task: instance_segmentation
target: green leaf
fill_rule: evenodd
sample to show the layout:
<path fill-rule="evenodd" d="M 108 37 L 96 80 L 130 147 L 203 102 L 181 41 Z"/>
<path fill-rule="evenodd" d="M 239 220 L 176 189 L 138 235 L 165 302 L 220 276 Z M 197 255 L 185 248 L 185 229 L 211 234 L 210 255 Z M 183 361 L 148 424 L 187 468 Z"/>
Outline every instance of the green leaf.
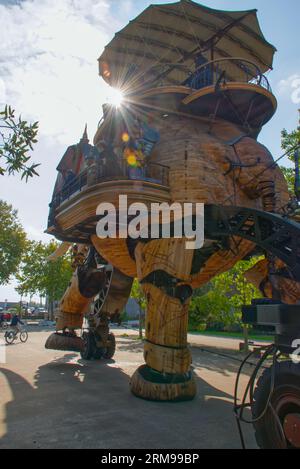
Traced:
<path fill-rule="evenodd" d="M 28 180 L 28 177 L 38 176 L 38 174 L 35 170 L 39 164 L 30 165 L 31 155 L 28 153 L 33 150 L 35 142 L 37 144 L 38 122 L 30 124 L 25 120 L 23 120 L 21 114 L 15 122 L 14 114 L 15 112 L 9 105 L 5 105 L 4 109 L 0 111 L 0 127 L 6 130 L 0 133 L 0 156 L 5 159 L 6 163 L 5 167 L 1 167 L 0 176 L 5 174 L 12 175 L 16 173 L 21 173 L 21 179 L 24 179 Z"/>

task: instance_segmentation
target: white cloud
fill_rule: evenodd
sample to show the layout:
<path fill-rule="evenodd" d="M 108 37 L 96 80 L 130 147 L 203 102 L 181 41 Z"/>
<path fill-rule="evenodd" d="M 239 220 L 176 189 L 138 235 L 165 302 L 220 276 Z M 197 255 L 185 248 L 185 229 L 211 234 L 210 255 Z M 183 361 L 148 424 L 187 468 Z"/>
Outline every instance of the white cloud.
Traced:
<path fill-rule="evenodd" d="M 300 74 L 294 74 L 285 79 L 281 80 L 278 84 L 278 93 L 283 96 L 285 96 L 289 95 L 289 96 L 291 100 L 294 104 L 300 104 Z"/>
<path fill-rule="evenodd" d="M 48 135 L 65 144 L 72 143 L 78 139 L 82 131 L 84 123 L 88 122 L 92 133 L 94 132 L 102 112 L 101 107 L 107 88 L 98 75 L 97 59 L 113 32 L 118 26 L 110 13 L 108 0 L 26 0 L 19 5 L 9 6 L 0 5 L 0 16 L 1 20 L 0 35 L 1 78 L 0 97 L 5 95 L 7 101 L 31 119 L 40 120 L 40 134 Z"/>
<path fill-rule="evenodd" d="M 51 237 L 43 232 L 43 226 L 40 227 L 40 229 L 30 225 L 26 225 L 28 226 L 24 226 L 25 232 L 26 230 L 27 236 L 28 238 L 34 241 L 38 241 L 49 242 L 51 239 Z"/>

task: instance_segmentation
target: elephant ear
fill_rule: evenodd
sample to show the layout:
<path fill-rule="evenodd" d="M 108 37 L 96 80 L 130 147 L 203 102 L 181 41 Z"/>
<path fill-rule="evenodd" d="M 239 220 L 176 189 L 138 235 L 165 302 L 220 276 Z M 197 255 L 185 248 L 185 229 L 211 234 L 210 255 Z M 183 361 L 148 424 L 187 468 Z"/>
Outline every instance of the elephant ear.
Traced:
<path fill-rule="evenodd" d="M 49 261 L 54 261 L 63 256 L 69 249 L 72 245 L 72 243 L 64 242 L 62 243 L 61 243 L 54 253 L 53 253 L 46 259 Z"/>

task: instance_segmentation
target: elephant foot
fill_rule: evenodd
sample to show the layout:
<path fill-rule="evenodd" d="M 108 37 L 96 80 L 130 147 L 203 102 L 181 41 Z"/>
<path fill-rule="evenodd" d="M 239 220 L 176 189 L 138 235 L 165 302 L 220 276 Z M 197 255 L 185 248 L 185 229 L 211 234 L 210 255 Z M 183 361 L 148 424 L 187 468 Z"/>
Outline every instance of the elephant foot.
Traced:
<path fill-rule="evenodd" d="M 82 339 L 72 333 L 52 333 L 48 338 L 45 344 L 45 348 L 48 349 L 55 350 L 68 351 L 81 352 L 84 346 L 84 343 Z"/>
<path fill-rule="evenodd" d="M 197 391 L 196 384 L 192 371 L 190 370 L 186 373 L 178 374 L 162 373 L 155 370 L 146 365 L 142 365 L 136 370 L 131 379 L 130 386 L 132 393 L 136 396 L 147 400 L 160 401 L 183 401 L 192 400 L 195 396 Z"/>

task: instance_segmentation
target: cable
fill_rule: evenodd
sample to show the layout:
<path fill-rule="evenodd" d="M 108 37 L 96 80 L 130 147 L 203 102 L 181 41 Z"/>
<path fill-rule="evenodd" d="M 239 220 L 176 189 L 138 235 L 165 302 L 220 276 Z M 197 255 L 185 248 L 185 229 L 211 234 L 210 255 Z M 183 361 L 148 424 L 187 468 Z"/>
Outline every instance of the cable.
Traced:
<path fill-rule="evenodd" d="M 244 449 L 246 449 L 245 441 L 242 429 L 241 423 L 253 424 L 258 422 L 263 419 L 269 409 L 271 410 L 279 429 L 282 440 L 284 446 L 286 446 L 286 440 L 283 428 L 280 420 L 273 407 L 272 406 L 271 401 L 275 388 L 276 369 L 277 361 L 281 354 L 279 351 L 278 347 L 273 344 L 267 348 L 267 349 L 256 365 L 256 366 L 249 380 L 243 395 L 243 398 L 241 404 L 237 404 L 240 377 L 245 366 L 248 362 L 249 358 L 253 355 L 254 352 L 249 353 L 243 361 L 239 369 L 236 380 L 234 394 L 234 412 L 237 424 L 242 447 Z M 264 362 L 269 357 L 267 356 L 272 355 L 270 390 L 264 408 L 259 415 L 249 420 L 244 417 L 243 415 L 245 408 L 253 408 L 254 398 L 254 388 L 257 375 Z M 246 403 L 247 396 L 249 393 L 249 402 Z"/>
<path fill-rule="evenodd" d="M 198 347 L 198 346 L 194 344 L 190 344 L 193 348 L 193 346 L 200 349 L 200 351 L 202 351 L 211 354 L 216 355 L 227 360 L 228 358 L 239 363 L 243 363 L 245 361 L 228 354 L 217 352 L 213 352 L 210 350 L 206 349 L 202 347 Z M 256 363 L 248 362 L 246 364 L 253 367 L 256 367 Z M 252 352 L 248 354 L 251 355 L 253 354 L 251 353 L 255 353 L 255 351 Z M 266 369 L 268 368 L 263 366 L 261 366 Z"/>
<path fill-rule="evenodd" d="M 238 428 L 238 430 L 241 442 L 242 449 L 246 449 L 245 441 L 242 429 L 241 422 L 244 422 L 243 415 L 244 408 L 249 406 L 245 404 L 245 400 L 250 386 L 254 381 L 253 377 L 257 375 L 258 364 L 262 364 L 262 360 L 269 354 L 269 348 L 260 360 L 251 376 L 245 391 L 241 405 L 237 405 L 238 396 L 239 382 L 242 371 L 249 358 L 253 355 L 254 352 L 249 353 L 246 357 L 241 364 L 238 372 L 236 381 L 235 385 L 234 398 L 234 412 Z M 252 397 L 252 390 L 250 393 Z"/>
<path fill-rule="evenodd" d="M 251 376 L 244 393 L 242 404 L 237 406 L 237 410 L 240 410 L 239 416 L 239 420 L 245 423 L 251 424 L 256 423 L 263 418 L 266 413 L 268 409 L 271 398 L 272 397 L 275 385 L 275 372 L 276 356 L 277 348 L 272 344 L 266 351 L 257 364 L 253 373 Z M 270 391 L 265 408 L 264 409 L 259 416 L 254 418 L 255 419 L 248 420 L 243 417 L 244 409 L 253 405 L 253 390 L 255 382 L 256 377 L 260 368 L 262 364 L 267 358 L 272 351 L 274 351 L 273 358 L 273 364 L 271 378 Z M 246 404 L 246 399 L 249 392 L 250 396 L 250 402 Z"/>

